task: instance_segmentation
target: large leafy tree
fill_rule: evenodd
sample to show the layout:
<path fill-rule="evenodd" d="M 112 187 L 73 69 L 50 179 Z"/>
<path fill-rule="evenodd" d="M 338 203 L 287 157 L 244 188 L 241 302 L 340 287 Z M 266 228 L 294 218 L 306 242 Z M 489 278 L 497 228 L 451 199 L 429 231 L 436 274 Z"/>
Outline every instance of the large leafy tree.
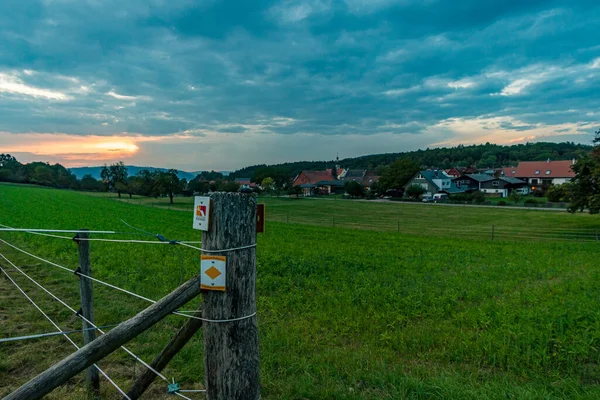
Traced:
<path fill-rule="evenodd" d="M 22 166 L 22 164 L 17 161 L 15 157 L 14 157 L 9 154 L 0 154 L 0 181 L 18 181 L 18 173 Z"/>
<path fill-rule="evenodd" d="M 295 186 L 290 186 L 287 191 L 288 195 L 295 195 L 297 199 L 302 192 L 303 192 L 301 187 L 297 185 Z"/>
<path fill-rule="evenodd" d="M 101 191 L 103 186 L 102 183 L 97 180 L 90 174 L 85 174 L 82 178 L 80 182 L 80 188 L 85 191 Z"/>
<path fill-rule="evenodd" d="M 213 170 L 209 171 L 202 171 L 197 175 L 195 179 L 211 181 L 224 178 L 224 175 L 221 173 Z"/>
<path fill-rule="evenodd" d="M 156 177 L 156 185 L 158 189 L 159 193 L 168 195 L 170 200 L 170 204 L 174 204 L 173 203 L 174 194 L 180 193 L 183 189 L 183 182 L 178 177 L 178 171 L 175 169 L 170 169 L 165 172 L 157 172 Z"/>
<path fill-rule="evenodd" d="M 365 193 L 365 189 L 361 186 L 359 182 L 353 181 L 348 181 L 344 186 L 346 193 L 347 193 L 352 197 L 364 197 Z"/>
<path fill-rule="evenodd" d="M 571 201 L 568 210 L 574 212 L 588 210 L 590 214 L 596 214 L 600 212 L 600 129 L 596 133 L 593 141 L 594 148 L 590 155 L 586 155 L 580 158 L 572 167 L 576 175 L 568 186 L 568 194 Z"/>
<path fill-rule="evenodd" d="M 126 190 L 127 186 L 127 179 L 128 175 L 127 168 L 121 160 L 120 162 L 109 165 L 111 166 L 104 165 L 101 171 L 101 177 L 104 182 L 108 185 L 109 190 L 114 191 L 116 190 L 120 199 L 121 193 Z"/>
<path fill-rule="evenodd" d="M 292 171 L 288 168 L 283 166 L 277 167 L 267 167 L 256 169 L 252 177 L 252 181 L 256 183 L 261 184 L 265 178 L 272 178 L 277 189 L 288 188 L 291 184 L 291 179 L 293 179 L 293 175 Z"/>
<path fill-rule="evenodd" d="M 261 185 L 262 189 L 268 192 L 270 192 L 274 187 L 275 182 L 273 178 L 269 177 L 265 177 L 261 182 Z"/>
<path fill-rule="evenodd" d="M 416 184 L 412 184 L 406 188 L 405 193 L 406 196 L 414 199 L 418 199 L 421 195 L 425 193 L 425 189 L 420 185 Z"/>
<path fill-rule="evenodd" d="M 396 159 L 389 167 L 384 170 L 379 182 L 379 187 L 381 190 L 396 189 L 402 189 L 406 184 L 419 170 L 419 166 L 409 159 L 407 158 Z"/>

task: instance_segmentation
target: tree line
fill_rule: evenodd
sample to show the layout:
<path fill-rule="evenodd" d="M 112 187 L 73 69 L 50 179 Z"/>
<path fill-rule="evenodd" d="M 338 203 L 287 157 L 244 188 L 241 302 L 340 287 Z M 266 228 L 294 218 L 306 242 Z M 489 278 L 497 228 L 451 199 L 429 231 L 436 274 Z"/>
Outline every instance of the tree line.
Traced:
<path fill-rule="evenodd" d="M 149 197 L 168 196 L 172 205 L 175 195 L 185 195 L 190 196 L 196 193 L 206 193 L 210 191 L 220 191 L 233 192 L 239 190 L 239 185 L 233 181 L 225 180 L 222 174 L 214 171 L 200 173 L 195 178 L 188 182 L 185 178 L 178 178 L 178 169 L 169 169 L 165 171 L 143 169 L 134 176 L 128 176 L 127 169 L 122 161 L 108 166 L 103 166 L 101 172 L 102 184 L 106 186 L 107 190 L 117 193 L 119 198 L 123 192 L 131 197 L 135 194 Z M 86 180 L 92 181 L 92 176 L 85 176 L 82 181 Z"/>
<path fill-rule="evenodd" d="M 226 179 L 221 173 L 213 171 L 204 171 L 188 182 L 186 179 L 179 179 L 177 169 L 171 169 L 164 171 L 143 169 L 133 176 L 129 176 L 125 164 L 121 162 L 103 166 L 101 170 L 101 179 L 97 180 L 90 174 L 84 175 L 80 181 L 66 168 L 60 164 L 51 164 L 40 162 L 22 164 L 13 156 L 9 154 L 0 154 L 0 182 L 24 183 L 65 189 L 102 192 L 115 192 L 119 198 L 123 193 L 130 196 L 137 195 L 154 197 L 169 196 L 171 204 L 175 195 L 193 195 L 193 193 L 206 193 L 210 191 L 237 191 L 240 186 L 236 183 Z"/>
<path fill-rule="evenodd" d="M 588 153 L 592 150 L 592 146 L 570 142 L 555 143 L 545 142 L 508 145 L 487 144 L 438 148 L 396 153 L 377 154 L 339 160 L 321 161 L 304 161 L 270 165 L 263 164 L 246 167 L 231 173 L 236 178 L 244 177 L 251 178 L 256 182 L 260 182 L 260 177 L 269 176 L 277 181 L 276 176 L 287 177 L 293 177 L 297 175 L 303 170 L 323 170 L 329 168 L 334 168 L 337 163 L 343 168 L 356 169 L 364 169 L 376 172 L 377 175 L 382 175 L 385 169 L 398 159 L 407 159 L 422 169 L 433 168 L 444 168 L 474 166 L 478 168 L 496 168 L 506 166 L 516 166 L 521 161 L 565 160 L 577 158 Z"/>
<path fill-rule="evenodd" d="M 294 177 L 304 170 L 314 170 L 335 169 L 337 163 L 343 168 L 370 170 L 381 176 L 379 183 L 373 186 L 369 194 L 375 196 L 390 190 L 401 190 L 413 175 L 422 168 L 445 168 L 467 166 L 484 167 L 515 166 L 521 161 L 579 159 L 579 165 L 589 165 L 591 146 L 571 142 L 555 143 L 540 142 L 506 146 L 490 144 L 431 149 L 400 153 L 391 153 L 344 159 L 339 161 L 297 162 L 274 165 L 255 165 L 238 170 L 226 177 L 215 171 L 202 172 L 189 182 L 177 177 L 177 170 L 157 171 L 142 170 L 136 176 L 128 176 L 126 168 L 122 162 L 103 167 L 101 181 L 87 174 L 79 182 L 71 172 L 59 164 L 52 165 L 40 162 L 22 164 L 9 154 L 0 154 L 0 181 L 30 183 L 53 187 L 97 191 L 115 191 L 119 197 L 123 193 L 130 195 L 162 196 L 189 195 L 211 191 L 236 191 L 240 186 L 234 182 L 234 178 L 248 178 L 267 191 L 299 195 L 300 190 L 291 186 Z M 362 196 L 361 189 L 355 186 L 349 188 L 353 196 Z M 600 210 L 600 200 L 596 201 Z"/>
<path fill-rule="evenodd" d="M 79 189 L 79 183 L 74 174 L 60 164 L 51 165 L 43 162 L 34 162 L 26 164 L 21 164 L 15 157 L 8 154 L 0 154 L 0 181 L 9 182 L 34 184 L 62 188 Z"/>

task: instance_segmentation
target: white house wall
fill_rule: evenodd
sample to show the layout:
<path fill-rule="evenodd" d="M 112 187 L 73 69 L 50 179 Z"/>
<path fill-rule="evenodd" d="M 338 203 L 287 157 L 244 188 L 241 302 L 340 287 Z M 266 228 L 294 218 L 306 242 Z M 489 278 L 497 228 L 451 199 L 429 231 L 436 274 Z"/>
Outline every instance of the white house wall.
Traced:
<path fill-rule="evenodd" d="M 500 194 L 502 198 L 507 197 L 508 197 L 508 189 L 481 189 L 481 193 L 482 192 L 486 194 Z"/>
<path fill-rule="evenodd" d="M 553 180 L 553 184 L 556 185 L 558 185 L 566 183 L 571 181 L 571 178 L 554 178 Z"/>

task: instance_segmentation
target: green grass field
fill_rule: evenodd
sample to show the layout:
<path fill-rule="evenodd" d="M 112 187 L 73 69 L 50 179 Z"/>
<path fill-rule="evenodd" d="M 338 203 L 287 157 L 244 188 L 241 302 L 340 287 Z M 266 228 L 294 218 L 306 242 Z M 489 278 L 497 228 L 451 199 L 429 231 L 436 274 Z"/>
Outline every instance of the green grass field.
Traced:
<path fill-rule="evenodd" d="M 494 224 L 524 231 L 593 230 L 600 226 L 597 216 L 556 212 L 318 200 L 267 199 L 267 232 L 259 236 L 257 255 L 257 298 L 263 399 L 563 399 L 600 397 L 600 329 L 598 244 L 594 241 L 507 240 L 467 234 Z M 162 207 L 146 207 L 68 191 L 0 185 L 0 223 L 9 226 L 64 229 L 83 228 L 131 231 L 121 220 L 172 239 L 200 240 L 199 232 L 191 229 L 191 214 Z M 199 271 L 198 252 L 172 246 L 91 242 L 94 276 L 156 300 Z M 62 337 L 0 344 L 0 395 L 6 394 L 74 350 Z M 6 278 L 0 278 L 0 338 L 54 330 Z M 74 307 L 78 304 L 78 279 L 72 274 L 38 262 L 0 243 L 0 252 Z M 0 238 L 59 264 L 76 269 L 77 251 L 73 241 L 0 231 Z M 125 320 L 147 306 L 144 302 L 102 286 L 95 285 L 96 323 L 109 324 Z M 187 388 L 200 388 L 203 381 L 202 342 L 200 332 L 171 363 L 164 373 Z M 173 315 L 133 341 L 127 346 L 145 360 L 150 362 L 184 320 Z M 66 330 L 80 327 L 80 321 L 0 259 L 0 265 Z M 123 352 L 118 351 L 98 364 L 126 390 L 143 368 Z M 82 374 L 48 396 L 57 399 L 85 399 Z M 148 398 L 167 398 L 166 386 L 158 380 Z M 103 381 L 103 394 L 108 398 L 119 398 L 115 390 Z M 432 231 L 425 228 L 432 224 L 453 229 Z M 401 223 L 400 234 L 391 227 Z M 72 335 L 81 344 L 81 335 Z"/>
<path fill-rule="evenodd" d="M 261 197 L 259 201 L 266 204 L 268 221 L 318 226 L 352 228 L 381 231 L 392 231 L 409 234 L 476 239 L 491 239 L 493 230 L 494 239 L 513 240 L 597 240 L 600 235 L 600 221 L 596 218 L 580 213 L 572 215 L 563 210 L 556 209 L 550 212 L 533 208 L 524 210 L 517 209 L 507 210 L 501 207 L 485 207 L 415 203 L 342 200 L 335 197 L 313 198 Z M 193 206 L 194 197 L 177 197 L 171 206 L 168 198 L 149 198 L 139 197 L 118 199 L 115 194 L 98 193 L 93 196 L 149 207 L 176 210 L 191 213 Z"/>

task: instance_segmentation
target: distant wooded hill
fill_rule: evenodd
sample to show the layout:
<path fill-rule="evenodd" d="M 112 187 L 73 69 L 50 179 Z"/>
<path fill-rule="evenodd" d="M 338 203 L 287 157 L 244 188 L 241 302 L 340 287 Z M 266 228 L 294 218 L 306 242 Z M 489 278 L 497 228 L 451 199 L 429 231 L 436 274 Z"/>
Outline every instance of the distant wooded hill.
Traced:
<path fill-rule="evenodd" d="M 68 168 L 78 179 L 84 178 L 82 177 L 89 174 L 96 179 L 100 179 L 100 175 L 102 166 L 97 166 L 93 167 L 84 167 Z M 126 166 L 128 174 L 128 176 L 136 176 L 138 172 L 144 170 L 165 172 L 168 170 L 164 168 L 147 167 L 133 166 Z M 178 171 L 178 177 L 181 179 L 187 179 L 188 181 L 193 179 L 203 171 L 188 172 L 184 171 Z M 227 175 L 229 173 L 222 170 L 223 175 Z"/>
<path fill-rule="evenodd" d="M 377 154 L 339 160 L 338 164 L 343 168 L 364 169 L 380 172 L 398 158 L 407 158 L 423 168 L 437 167 L 442 168 L 449 168 L 453 166 L 467 166 L 472 165 L 482 168 L 508 166 L 516 165 L 520 161 L 563 160 L 576 158 L 592 150 L 592 146 L 567 142 L 557 143 L 543 142 L 531 143 L 505 146 L 487 143 L 483 145 L 460 146 L 448 148 L 439 148 L 396 153 Z M 321 170 L 335 166 L 336 160 L 328 161 L 306 161 L 269 165 L 263 164 L 246 167 L 232 173 L 232 177 L 254 177 L 256 172 L 260 175 L 269 169 L 273 169 L 293 176 L 304 170 Z"/>

